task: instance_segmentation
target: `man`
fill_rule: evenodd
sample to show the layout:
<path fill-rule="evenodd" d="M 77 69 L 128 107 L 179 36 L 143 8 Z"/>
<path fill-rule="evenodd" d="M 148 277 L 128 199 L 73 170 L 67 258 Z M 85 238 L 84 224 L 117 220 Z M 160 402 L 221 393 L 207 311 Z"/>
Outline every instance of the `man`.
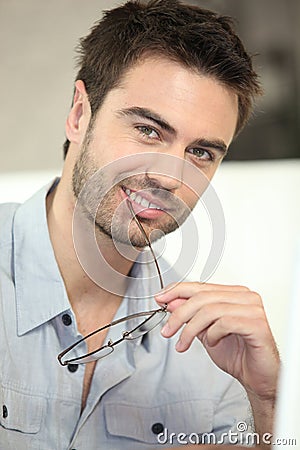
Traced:
<path fill-rule="evenodd" d="M 190 436 L 212 433 L 221 442 L 229 442 L 228 434 L 241 431 L 240 423 L 248 427 L 251 405 L 256 431 L 261 435 L 272 430 L 279 359 L 259 295 L 244 287 L 185 282 L 175 284 L 156 295 L 147 295 L 153 283 L 147 275 L 150 265 L 136 263 L 117 248 L 141 251 L 153 231 L 171 232 L 195 205 L 197 197 L 189 187 L 184 171 L 186 165 L 211 180 L 231 142 L 247 121 L 254 96 L 259 93 L 259 85 L 249 57 L 233 30 L 229 19 L 173 0 L 161 0 L 147 3 L 131 2 L 108 12 L 81 43 L 80 69 L 77 76 L 72 107 L 66 123 L 65 163 L 61 179 L 41 191 L 23 205 L 3 205 L 0 210 L 1 374 L 1 449 L 139 449 L 178 445 L 180 432 Z M 119 333 L 125 321 L 107 328 L 76 345 L 64 368 L 55 358 L 65 349 L 101 327 L 128 314 L 138 314 L 158 307 L 156 302 L 170 313 L 162 325 L 130 342 L 129 338 L 142 327 L 129 328 L 121 341 Z M 86 241 L 91 228 L 105 263 L 96 267 L 94 262 L 86 269 L 92 249 Z M 98 348 L 114 353 L 98 361 Z M 169 170 L 162 169 L 165 158 L 174 163 Z M 78 233 L 75 217 L 79 209 L 81 220 Z M 130 290 L 136 279 L 137 291 Z M 175 274 L 168 281 L 178 282 Z"/>

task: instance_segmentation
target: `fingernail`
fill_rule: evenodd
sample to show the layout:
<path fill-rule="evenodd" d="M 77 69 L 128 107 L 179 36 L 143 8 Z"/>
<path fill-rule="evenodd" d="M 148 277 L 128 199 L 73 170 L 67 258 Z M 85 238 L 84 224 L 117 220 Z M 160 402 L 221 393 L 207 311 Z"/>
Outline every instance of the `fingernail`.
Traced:
<path fill-rule="evenodd" d="M 184 348 L 184 344 L 181 340 L 180 338 L 177 342 L 175 347 L 176 351 L 180 352 L 184 350 L 185 346 Z"/>
<path fill-rule="evenodd" d="M 166 337 L 170 334 L 170 328 L 167 322 L 163 327 L 161 331 L 161 334 Z"/>

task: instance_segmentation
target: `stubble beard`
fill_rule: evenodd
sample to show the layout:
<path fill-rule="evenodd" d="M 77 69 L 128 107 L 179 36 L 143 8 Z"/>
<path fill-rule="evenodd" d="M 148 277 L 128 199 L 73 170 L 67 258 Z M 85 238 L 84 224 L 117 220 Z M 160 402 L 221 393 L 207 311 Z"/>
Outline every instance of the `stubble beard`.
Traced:
<path fill-rule="evenodd" d="M 117 197 L 122 185 L 116 184 L 111 187 L 113 181 L 106 179 L 104 171 L 99 170 L 91 154 L 89 147 L 91 136 L 87 134 L 85 141 L 82 146 L 80 154 L 74 166 L 72 177 L 72 187 L 75 198 L 80 200 L 80 204 L 82 211 L 85 216 L 95 227 L 96 236 L 97 242 L 103 234 L 113 240 L 120 243 L 133 246 L 137 248 L 143 248 L 147 245 L 144 238 L 133 221 L 128 230 L 122 218 L 114 218 L 115 211 L 118 206 Z M 178 219 L 166 214 L 167 218 L 156 223 L 153 220 L 138 218 L 143 224 L 148 237 L 153 230 L 158 229 L 167 234 L 174 231 L 184 222 L 188 215 L 188 212 L 183 212 Z M 151 242 L 156 241 L 154 232 L 151 236 Z M 84 187 L 89 180 L 89 188 L 83 190 Z M 134 181 L 137 185 L 140 176 Z M 113 234 L 112 231 L 112 222 L 113 224 Z M 100 203 L 98 199 L 102 199 Z M 132 180 L 136 177 L 131 177 Z"/>

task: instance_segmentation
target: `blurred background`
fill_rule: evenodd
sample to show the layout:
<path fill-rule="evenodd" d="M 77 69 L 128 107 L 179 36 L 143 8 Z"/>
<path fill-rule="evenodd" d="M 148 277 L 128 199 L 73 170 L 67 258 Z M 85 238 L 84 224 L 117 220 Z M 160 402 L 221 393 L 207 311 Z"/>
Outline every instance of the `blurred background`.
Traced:
<path fill-rule="evenodd" d="M 215 187 L 223 205 L 227 227 L 227 240 L 223 258 L 211 281 L 236 284 L 245 284 L 262 294 L 270 322 L 280 348 L 284 343 L 286 306 L 292 289 L 296 242 L 300 235 L 300 141 L 298 134 L 300 119 L 300 4 L 299 0 L 198 0 L 185 2 L 197 4 L 231 16 L 236 19 L 236 27 L 248 50 L 255 55 L 254 61 L 261 78 L 265 94 L 257 103 L 254 115 L 246 129 L 234 143 L 214 182 Z M 38 188 L 60 173 L 63 160 L 64 124 L 71 102 L 75 72 L 75 49 L 79 37 L 86 35 L 90 27 L 101 15 L 101 11 L 123 3 L 115 0 L 53 0 L 49 2 L 37 0 L 0 0 L 0 48 L 1 60 L 0 79 L 1 87 L 0 201 L 23 201 Z M 206 237 L 203 214 L 200 207 L 196 212 L 200 233 Z M 172 250 L 176 245 L 178 235 L 170 236 L 167 255 L 172 261 Z M 197 279 L 201 271 L 201 261 L 193 267 L 190 277 Z"/>
<path fill-rule="evenodd" d="M 246 160 L 284 158 L 300 158 L 299 125 L 300 121 L 300 0 L 291 0 L 287 1 L 279 0 L 253 0 L 249 2 L 245 0 L 205 0 L 194 2 L 223 13 L 230 15 L 236 19 L 236 27 L 249 52 L 254 55 L 254 63 L 264 89 L 264 95 L 257 103 L 254 115 L 248 126 L 233 145 L 227 160 Z"/>
<path fill-rule="evenodd" d="M 86 2 L 79 0 L 53 0 L 49 2 L 37 0 L 0 0 L 1 108 L 1 151 L 0 171 L 60 168 L 62 157 L 61 145 L 64 139 L 64 121 L 71 103 L 75 73 L 74 51 L 79 37 L 85 35 L 94 21 L 100 17 L 102 10 L 122 3 L 114 0 L 90 0 Z M 250 2 L 246 0 L 195 0 L 189 1 L 236 18 L 236 27 L 247 48 L 255 57 L 255 65 L 260 74 L 265 94 L 258 102 L 254 116 L 247 128 L 232 146 L 227 160 L 247 160 L 273 158 L 300 158 L 300 141 L 297 136 L 300 119 L 300 0 L 254 0 Z"/>

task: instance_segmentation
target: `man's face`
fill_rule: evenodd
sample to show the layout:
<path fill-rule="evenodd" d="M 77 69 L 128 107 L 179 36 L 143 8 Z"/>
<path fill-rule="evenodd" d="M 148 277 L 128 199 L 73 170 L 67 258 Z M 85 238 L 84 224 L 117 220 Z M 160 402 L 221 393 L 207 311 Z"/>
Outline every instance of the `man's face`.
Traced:
<path fill-rule="evenodd" d="M 87 132 L 73 171 L 73 192 L 77 198 L 87 180 L 99 169 L 125 156 L 151 152 L 157 154 L 156 164 L 161 155 L 169 155 L 177 157 L 179 162 L 185 160 L 194 165 L 210 180 L 221 162 L 234 135 L 238 113 L 237 96 L 210 77 L 202 76 L 172 61 L 161 58 L 148 58 L 128 71 L 119 87 L 111 90 L 106 97 L 95 119 L 92 129 Z M 186 219 L 186 211 L 194 207 L 198 198 L 188 186 L 188 180 L 181 180 L 180 162 L 175 177 L 161 171 L 152 171 L 148 164 L 142 173 L 122 178 L 121 173 L 115 173 L 115 179 L 104 171 L 90 195 L 85 197 L 87 210 L 93 210 L 98 195 L 103 198 L 95 219 L 98 230 L 111 236 L 111 224 L 114 219 L 114 238 L 124 243 L 128 242 L 128 232 L 121 208 L 117 210 L 123 199 L 128 199 L 142 222 L 148 235 L 155 229 L 159 229 L 168 234 Z M 134 246 L 143 247 L 146 243 L 137 228 L 136 223 L 131 223 L 129 231 L 130 240 Z M 114 184 L 118 177 L 123 181 Z M 116 210 L 120 217 L 114 217 Z M 184 203 L 188 208 L 181 207 Z"/>

